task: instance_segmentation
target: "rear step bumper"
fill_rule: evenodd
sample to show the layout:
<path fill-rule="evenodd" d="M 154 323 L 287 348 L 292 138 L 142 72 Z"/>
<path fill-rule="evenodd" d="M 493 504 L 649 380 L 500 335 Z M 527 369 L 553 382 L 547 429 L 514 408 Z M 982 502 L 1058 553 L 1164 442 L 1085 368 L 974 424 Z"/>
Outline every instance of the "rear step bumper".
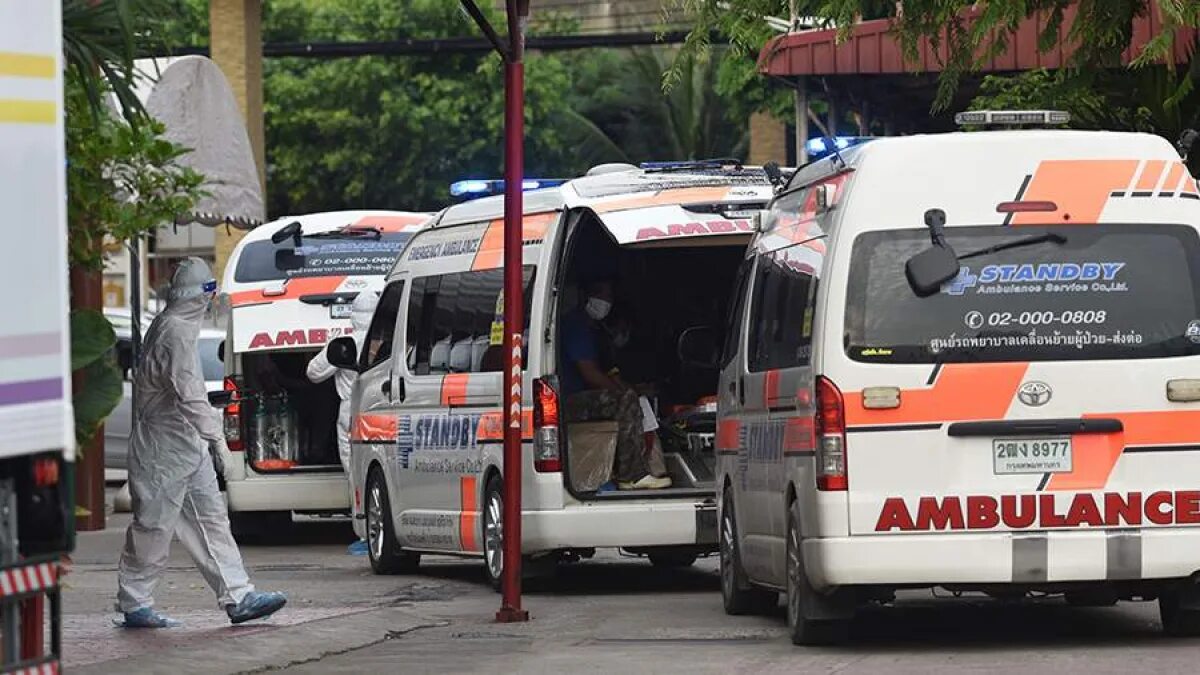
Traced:
<path fill-rule="evenodd" d="M 350 506 L 349 488 L 346 474 L 339 472 L 315 474 L 289 473 L 258 475 L 240 480 L 227 480 L 226 489 L 230 511 L 347 511 Z"/>
<path fill-rule="evenodd" d="M 568 548 L 608 548 L 687 545 L 710 545 L 716 549 L 716 505 L 711 499 L 656 500 L 597 502 L 567 506 L 559 510 L 525 511 L 522 518 L 523 551 L 531 553 Z"/>
<path fill-rule="evenodd" d="M 805 565 L 813 584 L 820 588 L 844 585 L 878 584 L 883 585 L 925 584 L 932 585 L 986 583 L 990 584 L 1155 579 L 1183 578 L 1200 570 L 1200 527 L 1164 527 L 1143 529 L 1050 531 L 976 534 L 867 535 L 835 538 L 808 539 L 804 541 Z"/>

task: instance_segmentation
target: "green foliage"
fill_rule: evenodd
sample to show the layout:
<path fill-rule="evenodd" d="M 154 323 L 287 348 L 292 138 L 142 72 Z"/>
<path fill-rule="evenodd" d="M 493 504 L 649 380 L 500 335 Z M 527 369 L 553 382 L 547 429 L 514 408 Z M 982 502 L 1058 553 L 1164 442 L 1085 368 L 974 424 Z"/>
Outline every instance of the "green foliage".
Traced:
<path fill-rule="evenodd" d="M 123 393 L 122 377 L 112 355 L 112 349 L 116 342 L 116 334 L 108 321 L 100 312 L 93 310 L 76 310 L 70 314 L 71 348 L 71 365 L 73 371 L 81 371 L 85 385 L 73 395 L 76 440 L 79 448 L 87 446 L 100 424 L 118 404 Z"/>
<path fill-rule="evenodd" d="M 151 120 L 132 126 L 114 118 L 105 110 L 98 114 L 92 109 L 90 87 L 97 86 L 102 94 L 108 92 L 104 85 L 83 81 L 73 72 L 68 76 L 65 88 L 69 264 L 98 271 L 103 267 L 103 245 L 107 237 L 122 242 L 147 233 L 189 211 L 202 193 L 203 178 L 193 170 L 179 165 L 175 160 L 190 151 L 163 140 L 163 125 Z"/>
<path fill-rule="evenodd" d="M 944 49 L 948 56 L 943 65 L 933 111 L 939 111 L 949 104 L 963 76 L 1007 49 L 1011 33 L 1029 16 L 1039 15 L 1047 18 L 1037 46 L 1044 52 L 1057 45 L 1068 6 L 1075 5 L 1078 11 L 1066 30 L 1066 41 L 1077 47 L 1072 65 L 1082 72 L 1119 65 L 1121 53 L 1131 44 L 1133 20 L 1157 7 L 1164 19 L 1160 31 L 1141 49 L 1132 66 L 1136 68 L 1161 61 L 1174 50 L 1176 29 L 1200 27 L 1200 2 L 1177 0 L 1037 0 L 978 2 L 974 0 L 904 0 L 903 4 L 888 0 L 795 0 L 798 16 L 814 17 L 838 28 L 842 38 L 847 37 L 854 24 L 863 19 L 891 18 L 903 52 L 908 59 L 916 60 L 923 39 L 928 38 L 936 50 Z M 738 48 L 757 51 L 763 47 L 770 35 L 763 32 L 761 16 L 788 17 L 788 0 L 674 0 L 675 6 L 696 19 L 684 51 L 687 57 L 708 52 L 710 32 L 718 31 L 729 37 Z M 1200 61 L 1193 61 L 1193 67 L 1181 76 L 1164 100 L 1177 103 L 1192 91 L 1194 78 L 1200 75 Z"/>
<path fill-rule="evenodd" d="M 437 209 L 447 203 L 449 183 L 466 177 L 498 177 L 502 171 L 503 104 L 504 98 L 502 64 L 496 56 L 483 54 L 443 54 L 432 56 L 377 56 L 324 60 L 291 58 L 266 60 L 264 88 L 269 213 L 278 215 L 347 208 Z M 667 62 L 662 49 L 630 50 L 599 49 L 573 52 L 526 54 L 526 175 L 575 176 L 601 161 L 632 161 L 740 153 L 745 133 L 747 108 L 735 96 L 712 93 L 719 74 L 710 62 L 689 64 L 689 85 L 668 95 L 661 90 L 660 79 Z M 479 35 L 478 29 L 452 0 L 273 0 L 264 4 L 263 41 L 278 43 L 425 39 Z M 179 6 L 176 23 L 164 28 L 173 44 L 207 44 L 207 0 L 174 0 Z M 560 35 L 574 29 L 572 23 L 549 11 L 541 12 L 535 3 L 531 30 Z M 506 28 L 501 14 L 482 2 L 501 34 Z"/>

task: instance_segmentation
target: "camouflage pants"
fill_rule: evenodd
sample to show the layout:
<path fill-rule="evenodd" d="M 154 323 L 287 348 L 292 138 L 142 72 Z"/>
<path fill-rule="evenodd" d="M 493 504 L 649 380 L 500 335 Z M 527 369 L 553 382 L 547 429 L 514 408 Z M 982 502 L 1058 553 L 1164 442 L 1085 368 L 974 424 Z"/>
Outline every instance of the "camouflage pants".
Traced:
<path fill-rule="evenodd" d="M 638 397 L 633 391 L 592 390 L 574 394 L 566 398 L 564 409 L 565 421 L 578 422 L 616 420 L 618 427 L 616 454 L 616 480 L 621 481 L 636 481 L 649 474 L 643 429 L 643 418 Z"/>

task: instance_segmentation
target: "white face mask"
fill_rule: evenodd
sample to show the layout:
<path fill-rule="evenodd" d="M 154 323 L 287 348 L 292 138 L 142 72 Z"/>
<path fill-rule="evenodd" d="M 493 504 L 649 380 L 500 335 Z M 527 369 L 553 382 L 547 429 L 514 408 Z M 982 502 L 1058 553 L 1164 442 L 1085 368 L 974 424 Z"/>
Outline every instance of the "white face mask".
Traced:
<path fill-rule="evenodd" d="M 611 310 L 612 306 L 611 302 L 598 298 L 593 297 L 588 299 L 585 309 L 588 315 L 594 320 L 599 321 L 605 318 Z"/>

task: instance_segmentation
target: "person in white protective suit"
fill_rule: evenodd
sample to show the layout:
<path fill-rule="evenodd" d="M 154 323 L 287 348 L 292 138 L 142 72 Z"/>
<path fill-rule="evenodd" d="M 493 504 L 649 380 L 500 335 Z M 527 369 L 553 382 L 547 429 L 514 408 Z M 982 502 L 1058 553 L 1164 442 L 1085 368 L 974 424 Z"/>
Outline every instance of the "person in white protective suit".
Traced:
<path fill-rule="evenodd" d="M 256 591 L 251 584 L 230 529 L 226 503 L 218 488 L 217 471 L 222 471 L 225 443 L 220 413 L 209 403 L 199 364 L 198 339 L 202 320 L 217 288 L 208 265 L 200 258 L 189 258 L 179 265 L 172 276 L 166 306 L 149 327 L 134 375 L 137 394 L 131 438 L 128 474 L 133 513 L 119 565 L 118 609 L 124 614 L 124 626 L 132 628 L 162 628 L 179 624 L 155 611 L 153 593 L 167 565 L 172 537 L 177 534 L 233 624 L 271 615 L 287 604 L 284 594 Z"/>
<path fill-rule="evenodd" d="M 337 439 L 340 461 L 348 479 L 347 488 L 352 491 L 350 468 L 351 443 L 350 439 L 352 422 L 351 416 L 351 395 L 358 373 L 332 365 L 328 360 L 327 349 L 322 349 L 308 364 L 306 373 L 309 380 L 315 383 L 327 381 L 330 377 L 334 377 L 337 392 L 341 400 L 337 422 Z M 368 291 L 357 294 L 351 309 L 351 335 L 357 345 L 357 354 L 362 352 L 379 296 L 377 292 Z M 350 546 L 351 554 L 366 555 L 366 542 L 361 540 Z"/>

